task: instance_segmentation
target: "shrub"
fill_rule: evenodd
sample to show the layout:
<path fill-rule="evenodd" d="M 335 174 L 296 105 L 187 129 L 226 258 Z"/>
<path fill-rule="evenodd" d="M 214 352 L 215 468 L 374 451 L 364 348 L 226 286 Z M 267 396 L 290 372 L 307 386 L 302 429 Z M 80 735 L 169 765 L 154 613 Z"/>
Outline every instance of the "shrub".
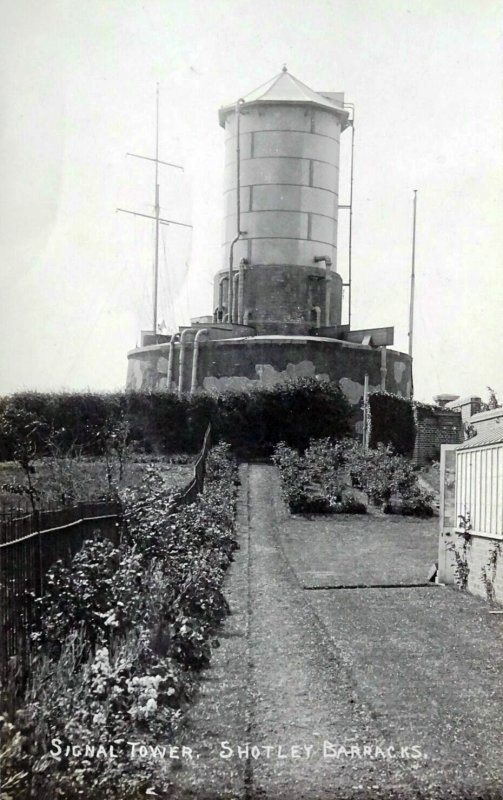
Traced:
<path fill-rule="evenodd" d="M 355 514 L 367 514 L 367 508 L 365 504 L 357 499 L 351 495 L 346 495 L 342 498 L 340 510 L 340 513 Z"/>
<path fill-rule="evenodd" d="M 337 441 L 326 438 L 317 440 L 312 440 L 302 456 L 295 450 L 281 443 L 276 447 L 272 459 L 280 470 L 283 495 L 292 513 L 362 513 L 363 504 L 354 502 L 345 489 L 344 474 L 348 452 L 352 447 L 352 442 L 348 440 Z"/>
<path fill-rule="evenodd" d="M 392 500 L 397 499 L 399 513 L 410 516 L 433 516 L 432 504 L 433 494 L 419 487 L 416 473 L 412 464 L 402 456 L 394 454 L 391 447 L 385 448 L 381 446 L 370 454 L 367 461 L 363 487 L 372 503 L 382 507 L 386 513 L 391 513 L 394 509 Z"/>
<path fill-rule="evenodd" d="M 433 509 L 432 505 L 433 499 L 433 493 L 429 492 L 421 487 L 415 485 L 402 494 L 401 514 L 406 516 L 429 517 L 433 516 Z"/>
<path fill-rule="evenodd" d="M 272 460 L 280 469 L 283 495 L 293 513 L 309 512 L 328 513 L 365 513 L 366 509 L 363 503 L 354 499 L 348 491 L 347 482 L 366 493 L 371 503 L 389 513 L 394 510 L 393 499 L 399 500 L 399 511 L 405 515 L 430 516 L 434 513 L 431 504 L 433 495 L 418 486 L 416 473 L 412 463 L 402 456 L 395 454 L 392 447 L 379 444 L 376 448 L 365 451 L 359 442 L 347 439 L 336 442 L 327 438 L 311 442 L 302 456 L 295 450 L 282 443 L 276 447 Z"/>

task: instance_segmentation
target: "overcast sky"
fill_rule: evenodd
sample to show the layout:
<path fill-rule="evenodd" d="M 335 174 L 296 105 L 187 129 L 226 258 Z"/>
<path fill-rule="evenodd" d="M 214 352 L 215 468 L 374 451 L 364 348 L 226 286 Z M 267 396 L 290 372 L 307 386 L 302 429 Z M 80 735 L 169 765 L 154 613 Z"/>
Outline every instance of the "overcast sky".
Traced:
<path fill-rule="evenodd" d="M 193 228 L 162 228 L 160 316 L 169 328 L 212 311 L 212 276 L 221 264 L 223 134 L 216 111 L 276 75 L 286 61 L 290 72 L 317 91 L 343 91 L 356 108 L 353 268 L 353 327 L 395 325 L 395 348 L 406 351 L 413 191 L 418 188 L 416 325 L 414 379 L 418 399 L 429 400 L 438 392 L 487 395 L 487 384 L 503 395 L 502 12 L 494 0 L 125 0 L 0 0 L 1 19 L 0 48 L 0 393 L 30 388 L 43 390 L 123 388 L 127 353 L 151 322 L 153 231 L 150 221 L 115 212 L 117 206 L 152 214 L 154 173 L 152 163 L 126 157 L 126 152 L 154 155 L 155 83 L 161 92 L 160 158 L 185 166 L 185 171 L 162 168 L 161 201 L 163 215 L 193 224 Z M 339 270 L 346 277 L 346 221 L 341 210 Z M 342 188 L 347 187 L 349 130 L 342 148 Z"/>

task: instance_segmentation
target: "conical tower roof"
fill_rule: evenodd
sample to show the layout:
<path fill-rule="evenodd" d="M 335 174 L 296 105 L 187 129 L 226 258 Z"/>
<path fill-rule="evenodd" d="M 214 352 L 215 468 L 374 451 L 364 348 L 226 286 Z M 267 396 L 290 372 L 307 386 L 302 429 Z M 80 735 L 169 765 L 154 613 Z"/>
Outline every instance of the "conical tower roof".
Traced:
<path fill-rule="evenodd" d="M 341 116 L 344 128 L 348 118 L 348 112 L 343 109 L 344 94 L 330 92 L 322 93 L 314 91 L 305 84 L 288 72 L 285 65 L 281 72 L 242 98 L 243 105 L 275 103 L 310 104 L 335 112 Z M 227 114 L 235 109 L 235 103 L 222 107 L 219 111 L 220 126 L 224 127 Z"/>

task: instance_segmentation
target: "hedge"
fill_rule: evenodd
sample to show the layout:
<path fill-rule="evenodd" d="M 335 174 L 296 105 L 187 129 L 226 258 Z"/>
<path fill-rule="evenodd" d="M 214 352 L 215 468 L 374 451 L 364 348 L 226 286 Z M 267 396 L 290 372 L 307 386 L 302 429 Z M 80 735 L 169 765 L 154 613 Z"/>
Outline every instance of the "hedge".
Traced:
<path fill-rule="evenodd" d="M 413 401 L 383 392 L 369 394 L 370 418 L 370 435 L 369 444 L 371 448 L 376 448 L 379 443 L 386 445 L 392 445 L 398 455 L 413 456 L 416 437 L 416 426 Z"/>
<path fill-rule="evenodd" d="M 22 393 L 0 398 L 0 417 L 5 409 L 28 412 L 42 424 L 33 432 L 33 439 L 38 455 L 47 454 L 47 434 L 52 430 L 58 432 L 58 442 L 63 449 L 72 447 L 86 455 L 99 455 L 103 438 L 96 434 L 111 428 L 122 421 L 128 421 L 128 440 L 143 451 L 170 454 L 180 452 L 196 452 L 200 447 L 208 421 L 212 424 L 213 442 L 228 441 L 239 458 L 269 457 L 278 442 L 282 441 L 302 451 L 309 445 L 309 439 L 330 436 L 338 439 L 351 433 L 351 408 L 344 394 L 336 384 L 306 378 L 269 388 L 263 387 L 247 391 L 225 393 L 215 396 L 204 393 L 180 397 L 170 392 L 64 393 Z M 0 460 L 11 460 L 16 442 L 4 432 L 0 437 Z"/>

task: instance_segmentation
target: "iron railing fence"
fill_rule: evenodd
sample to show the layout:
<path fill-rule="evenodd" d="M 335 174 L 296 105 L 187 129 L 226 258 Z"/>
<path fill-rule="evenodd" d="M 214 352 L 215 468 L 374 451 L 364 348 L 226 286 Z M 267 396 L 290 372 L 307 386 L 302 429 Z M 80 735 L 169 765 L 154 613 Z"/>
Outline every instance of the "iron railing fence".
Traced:
<path fill-rule="evenodd" d="M 111 502 L 83 502 L 71 507 L 38 511 L 18 517 L 3 515 L 0 525 L 0 676 L 4 679 L 10 671 L 10 665 L 16 670 L 25 668 L 29 660 L 30 631 L 37 621 L 38 605 L 35 599 L 44 594 L 44 579 L 51 566 L 58 560 L 68 562 L 90 536 L 98 533 L 119 544 L 122 530 L 120 504 Z M 176 499 L 173 508 L 193 502 L 204 487 L 207 455 L 211 445 L 211 429 L 208 425 L 201 450 L 195 462 L 193 478 Z"/>
<path fill-rule="evenodd" d="M 17 510 L 12 509 L 7 512 L 0 512 L 0 545 L 13 542 L 26 537 L 31 534 L 54 529 L 58 529 L 66 525 L 73 524 L 91 518 L 107 517 L 111 515 L 118 515 L 120 511 L 120 506 L 118 502 L 110 501 L 97 501 L 89 500 L 66 506 L 52 506 L 38 510 L 21 513 Z"/>
<path fill-rule="evenodd" d="M 118 504 L 81 504 L 77 507 L 63 510 L 64 514 L 60 512 L 39 512 L 31 522 L 35 526 L 40 518 L 40 529 L 15 540 L 0 544 L 0 670 L 3 676 L 11 659 L 20 656 L 23 663 L 28 659 L 29 633 L 39 616 L 36 598 L 43 595 L 45 578 L 50 567 L 58 560 L 68 562 L 90 536 L 98 532 L 118 544 L 120 536 L 120 508 Z M 64 517 L 72 519 L 55 527 L 54 521 L 61 522 Z M 52 527 L 43 529 L 48 520 Z M 81 516 L 86 512 L 91 516 Z"/>

